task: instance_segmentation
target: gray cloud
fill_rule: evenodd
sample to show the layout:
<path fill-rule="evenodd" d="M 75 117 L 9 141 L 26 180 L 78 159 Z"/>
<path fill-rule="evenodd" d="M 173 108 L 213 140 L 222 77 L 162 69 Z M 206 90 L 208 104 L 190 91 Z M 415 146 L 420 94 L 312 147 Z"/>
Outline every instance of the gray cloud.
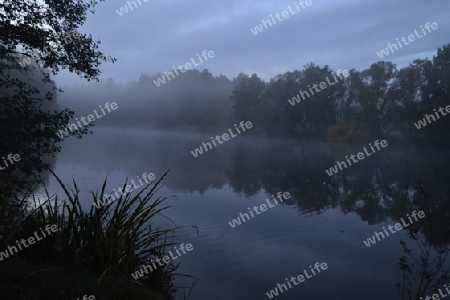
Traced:
<path fill-rule="evenodd" d="M 381 59 L 375 54 L 397 38 L 409 35 L 428 22 L 438 22 L 439 29 L 384 58 L 402 67 L 416 58 L 431 57 L 438 47 L 448 43 L 450 2 L 446 0 L 433 0 L 425 2 L 419 0 L 373 1 L 351 0 L 312 0 L 312 5 L 256 35 L 249 31 L 271 15 L 288 10 L 288 6 L 295 7 L 293 0 L 274 1 L 262 0 L 257 1 L 241 0 L 216 1 L 206 0 L 178 1 L 174 0 L 140 0 L 142 5 L 120 16 L 115 12 L 128 1 L 116 0 L 100 4 L 83 29 L 102 41 L 101 50 L 116 57 L 119 62 L 102 66 L 102 79 L 112 78 L 123 83 L 137 79 L 142 72 L 151 73 L 169 71 L 175 66 L 188 62 L 203 50 L 213 50 L 217 56 L 196 68 L 207 69 L 214 74 L 223 74 L 231 78 L 242 72 L 251 73 L 255 72 L 266 80 L 286 71 L 302 68 L 305 63 L 312 62 L 322 65 L 328 64 L 334 69 L 362 69 Z M 56 77 L 60 85 L 64 86 L 82 81 L 64 72 Z"/>

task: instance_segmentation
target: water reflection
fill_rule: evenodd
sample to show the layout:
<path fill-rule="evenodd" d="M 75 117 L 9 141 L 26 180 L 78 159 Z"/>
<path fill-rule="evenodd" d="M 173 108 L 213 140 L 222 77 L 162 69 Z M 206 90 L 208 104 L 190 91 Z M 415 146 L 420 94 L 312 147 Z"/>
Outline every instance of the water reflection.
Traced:
<path fill-rule="evenodd" d="M 169 168 L 173 169 L 167 181 L 167 188 L 177 192 L 196 192 L 203 193 L 210 189 L 218 189 L 228 185 L 236 193 L 250 197 L 262 191 L 268 194 L 275 194 L 280 191 L 287 191 L 293 196 L 282 205 L 295 205 L 300 212 L 322 212 L 327 209 L 339 207 L 343 213 L 356 212 L 367 224 L 377 224 L 389 218 L 396 221 L 415 209 L 423 209 L 423 204 L 418 200 L 414 189 L 418 182 L 422 183 L 429 197 L 433 202 L 437 227 L 441 229 L 435 234 L 434 243 L 447 243 L 449 238 L 445 234 L 450 222 L 446 212 L 450 211 L 450 203 L 446 180 L 447 168 L 450 162 L 443 149 L 419 149 L 393 145 L 353 165 L 330 178 L 325 171 L 346 155 L 359 152 L 364 145 L 345 145 L 287 140 L 271 140 L 254 138 L 236 139 L 231 143 L 222 145 L 196 158 L 190 152 L 210 137 L 202 135 L 146 131 L 142 130 L 111 130 L 97 127 L 95 137 L 87 137 L 81 141 L 69 142 L 64 148 L 63 155 L 64 159 L 87 166 L 91 169 L 108 173 L 117 170 L 122 170 L 128 174 L 141 174 L 145 172 L 153 172 L 158 176 Z M 425 226 L 424 233 L 429 240 L 430 229 Z"/>

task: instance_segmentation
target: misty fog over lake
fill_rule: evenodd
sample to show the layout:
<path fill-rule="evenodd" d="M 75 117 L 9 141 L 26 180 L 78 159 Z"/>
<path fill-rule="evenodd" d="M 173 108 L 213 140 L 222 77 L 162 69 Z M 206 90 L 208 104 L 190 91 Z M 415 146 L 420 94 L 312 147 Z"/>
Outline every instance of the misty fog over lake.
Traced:
<path fill-rule="evenodd" d="M 381 1 L 284 0 L 170 1 L 25 0 L 0 2 L 0 242 L 0 299 L 166 300 L 329 299 L 360 299 L 439 300 L 450 296 L 450 191 L 449 187 L 450 105 L 450 2 L 409 0 Z"/>
<path fill-rule="evenodd" d="M 397 233 L 394 237 L 367 248 L 362 242 L 387 225 L 395 223 L 410 212 L 404 198 L 412 194 L 417 180 L 433 188 L 433 196 L 446 192 L 448 158 L 445 149 L 421 149 L 392 145 L 389 152 L 368 158 L 349 172 L 331 178 L 323 171 L 345 154 L 359 151 L 364 144 L 338 145 L 321 142 L 296 141 L 291 139 L 246 138 L 242 136 L 195 159 L 189 151 L 208 139 L 210 135 L 176 132 L 98 127 L 94 135 L 65 143 L 55 163 L 55 170 L 66 182 L 77 174 L 78 184 L 83 187 L 83 194 L 97 190 L 104 178 L 108 176 L 108 191 L 122 186 L 125 178 L 133 179 L 146 172 L 154 172 L 158 176 L 172 168 L 162 193 L 172 196 L 168 203 L 174 207 L 166 214 L 181 224 L 194 224 L 199 227 L 199 238 L 193 230 L 186 229 L 176 237 L 181 242 L 191 242 L 196 250 L 182 258 L 179 272 L 190 274 L 199 279 L 191 295 L 195 299 L 207 299 L 212 295 L 218 299 L 251 298 L 255 293 L 264 294 L 271 283 L 298 274 L 298 265 L 306 266 L 317 261 L 326 261 L 330 268 L 321 280 L 312 281 L 300 291 L 303 297 L 316 297 L 319 289 L 321 299 L 336 297 L 363 299 L 378 299 L 397 293 L 395 285 L 403 276 L 397 265 L 397 258 L 402 253 L 397 239 L 407 239 L 405 231 Z M 289 191 L 292 198 L 233 229 L 228 222 L 255 205 L 259 205 L 280 191 Z M 58 190 L 58 184 L 50 179 L 50 189 Z M 293 292 L 284 299 L 298 299 L 298 293 Z M 190 284 L 188 280 L 178 279 L 179 286 Z M 439 226 L 448 226 L 448 219 L 441 219 Z M 82 203 L 88 208 L 93 203 L 89 200 Z M 449 205 L 445 202 L 439 204 L 444 209 Z M 373 274 L 383 274 L 374 279 Z"/>

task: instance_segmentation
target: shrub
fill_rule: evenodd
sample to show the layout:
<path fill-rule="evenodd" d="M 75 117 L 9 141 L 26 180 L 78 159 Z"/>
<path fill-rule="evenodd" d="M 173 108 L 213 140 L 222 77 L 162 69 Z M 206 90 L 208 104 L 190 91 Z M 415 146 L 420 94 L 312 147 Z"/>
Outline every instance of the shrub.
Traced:
<path fill-rule="evenodd" d="M 367 134 L 365 133 L 362 125 L 358 123 L 341 123 L 343 124 L 338 124 L 332 127 L 328 128 L 327 133 L 327 141 L 352 142 L 359 141 L 363 140 L 367 138 Z"/>

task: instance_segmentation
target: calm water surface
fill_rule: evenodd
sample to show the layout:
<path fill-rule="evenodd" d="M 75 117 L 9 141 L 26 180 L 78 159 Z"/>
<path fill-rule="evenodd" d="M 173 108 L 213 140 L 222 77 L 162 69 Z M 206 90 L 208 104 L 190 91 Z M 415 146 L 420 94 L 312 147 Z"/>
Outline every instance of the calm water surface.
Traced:
<path fill-rule="evenodd" d="M 267 299 L 266 292 L 285 282 L 285 278 L 297 277 L 316 262 L 327 262 L 328 269 L 281 294 L 275 299 L 397 299 L 398 291 L 395 284 L 403 278 L 396 262 L 402 253 L 398 240 L 407 238 L 407 232 L 402 230 L 368 248 L 362 242 L 383 226 L 395 223 L 416 208 L 410 197 L 417 182 L 423 182 L 431 196 L 439 198 L 447 189 L 449 161 L 444 150 L 433 149 L 421 150 L 405 147 L 389 146 L 332 177 L 326 175 L 325 170 L 347 155 L 361 151 L 364 145 L 346 145 L 252 138 L 241 135 L 196 158 L 190 152 L 210 137 L 195 134 L 123 129 L 95 128 L 95 134 L 80 140 L 69 140 L 56 160 L 55 171 L 68 184 L 74 177 L 82 190 L 86 209 L 92 204 L 89 191 L 98 191 L 104 179 L 108 178 L 108 191 L 122 186 L 126 178 L 134 179 L 146 172 L 160 176 L 171 167 L 165 186 L 159 195 L 171 196 L 167 202 L 174 207 L 166 213 L 180 225 L 196 225 L 199 229 L 199 237 L 194 230 L 182 230 L 177 237 L 179 243 L 192 243 L 194 250 L 182 256 L 178 271 L 199 278 L 192 291 L 190 299 Z M 233 228 L 227 223 L 242 213 L 248 212 L 248 208 L 265 203 L 267 198 L 279 192 L 290 192 L 290 199 Z M 192 281 L 181 277 L 175 281 L 177 286 L 188 286 Z M 50 178 L 49 185 L 51 190 L 58 191 L 56 182 Z M 439 203 L 439 210 L 449 211 L 447 202 Z M 448 226 L 448 220 L 443 215 L 440 226 Z M 181 291 L 176 298 L 184 299 Z"/>

